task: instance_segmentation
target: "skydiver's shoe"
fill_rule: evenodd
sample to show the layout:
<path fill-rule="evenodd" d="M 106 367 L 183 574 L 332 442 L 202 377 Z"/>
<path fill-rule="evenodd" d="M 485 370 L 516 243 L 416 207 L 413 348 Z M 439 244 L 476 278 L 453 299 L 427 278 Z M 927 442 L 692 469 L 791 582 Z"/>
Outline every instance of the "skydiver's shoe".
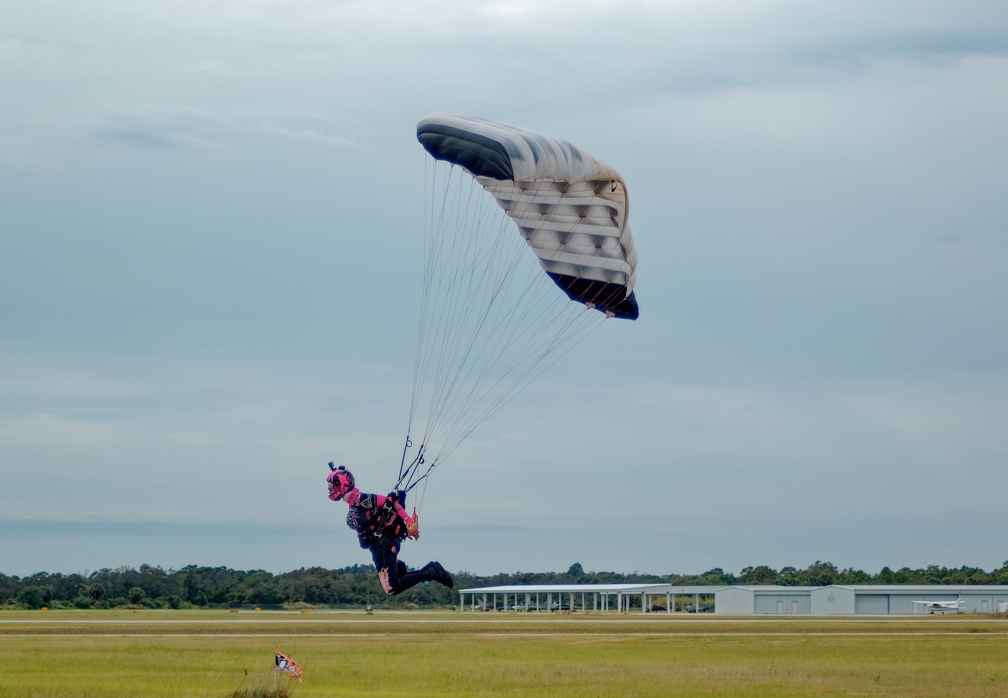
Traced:
<path fill-rule="evenodd" d="M 430 581 L 435 581 L 449 588 L 453 588 L 454 584 L 453 580 L 451 576 L 440 563 L 436 561 L 432 561 L 425 566 L 423 570 Z"/>

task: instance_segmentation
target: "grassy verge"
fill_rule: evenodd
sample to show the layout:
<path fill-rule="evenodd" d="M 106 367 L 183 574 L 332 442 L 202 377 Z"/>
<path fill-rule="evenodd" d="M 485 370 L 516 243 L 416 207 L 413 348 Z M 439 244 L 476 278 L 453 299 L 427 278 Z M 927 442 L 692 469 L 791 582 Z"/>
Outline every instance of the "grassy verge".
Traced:
<path fill-rule="evenodd" d="M 123 612 L 0 613 L 0 647 L 6 662 L 0 698 L 45 698 L 203 696 L 226 698 L 239 689 L 281 687 L 294 696 L 570 696 L 1008 696 L 1008 621 L 976 617 L 892 619 L 743 619 L 582 615 L 415 613 L 410 614 L 310 613 Z M 273 649 L 277 645 L 304 665 L 304 684 L 297 684 L 272 671 Z"/>

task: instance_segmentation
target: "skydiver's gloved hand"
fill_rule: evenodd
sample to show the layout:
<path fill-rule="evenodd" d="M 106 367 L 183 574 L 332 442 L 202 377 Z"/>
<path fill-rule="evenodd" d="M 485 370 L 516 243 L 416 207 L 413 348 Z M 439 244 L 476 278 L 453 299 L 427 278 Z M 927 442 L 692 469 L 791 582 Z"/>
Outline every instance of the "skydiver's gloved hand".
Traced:
<path fill-rule="evenodd" d="M 414 540 L 419 540 L 419 531 L 418 518 L 414 507 L 413 515 L 405 520 L 407 532 L 407 537 Z"/>

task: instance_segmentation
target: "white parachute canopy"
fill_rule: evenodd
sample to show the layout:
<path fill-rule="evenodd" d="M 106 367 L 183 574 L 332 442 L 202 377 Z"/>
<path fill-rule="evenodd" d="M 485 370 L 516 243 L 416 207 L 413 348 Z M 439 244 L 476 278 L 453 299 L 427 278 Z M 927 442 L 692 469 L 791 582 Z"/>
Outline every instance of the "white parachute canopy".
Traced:
<path fill-rule="evenodd" d="M 416 137 L 433 158 L 428 178 L 430 199 L 426 225 L 425 263 L 412 404 L 399 484 L 407 489 L 424 477 L 485 420 L 606 318 L 636 319 L 639 313 L 634 291 L 637 257 L 627 220 L 628 201 L 626 184 L 615 170 L 567 141 L 524 129 L 460 114 L 438 113 L 420 120 Z M 417 447 L 411 464 L 406 462 L 410 447 Z M 425 421 L 423 436 L 411 433 Z"/>

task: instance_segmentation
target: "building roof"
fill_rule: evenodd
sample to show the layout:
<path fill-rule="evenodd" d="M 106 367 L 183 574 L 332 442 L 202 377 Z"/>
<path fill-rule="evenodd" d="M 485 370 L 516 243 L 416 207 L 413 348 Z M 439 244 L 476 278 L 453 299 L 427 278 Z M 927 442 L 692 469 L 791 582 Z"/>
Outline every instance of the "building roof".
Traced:
<path fill-rule="evenodd" d="M 767 585 L 750 585 L 738 584 L 716 589 L 739 589 L 756 593 L 770 594 L 807 593 L 830 589 L 839 589 L 852 591 L 856 594 L 931 594 L 942 595 L 957 594 L 1008 593 L 1008 585 L 900 585 L 850 584 L 811 586 Z"/>
<path fill-rule="evenodd" d="M 548 584 L 508 585 L 461 589 L 457 591 L 464 593 L 606 593 L 615 594 L 619 593 L 692 594 L 712 594 L 716 591 L 726 587 L 705 585 L 679 586 L 660 583 L 620 583 L 616 584 Z"/>
<path fill-rule="evenodd" d="M 657 583 L 620 583 L 616 584 L 521 584 L 459 589 L 461 593 L 630 593 L 675 594 L 679 595 L 712 594 L 718 591 L 734 588 L 757 592 L 774 593 L 808 593 L 812 591 L 834 588 L 851 590 L 856 593 L 895 594 L 901 593 L 914 594 L 926 593 L 935 594 L 957 594 L 1008 593 L 1008 585 L 874 585 L 870 584 L 810 586 L 764 585 L 676 585 Z"/>
<path fill-rule="evenodd" d="M 934 594 L 973 593 L 1008 593 L 1008 585 L 950 585 L 939 584 L 935 585 L 833 585 L 837 588 L 850 589 L 858 593 L 884 593 L 888 594 L 899 593 L 930 593 Z"/>
<path fill-rule="evenodd" d="M 670 587 L 666 584 L 552 584 L 509 585 L 464 589 L 460 589 L 459 592 L 474 593 L 613 593 L 646 593 L 652 590 L 663 593 Z"/>
<path fill-rule="evenodd" d="M 728 589 L 732 588 L 758 592 L 785 592 L 789 591 L 798 592 L 809 592 L 816 589 L 829 588 L 825 586 L 814 586 L 810 585 L 804 586 L 792 585 L 755 585 L 738 584 L 734 585 L 719 587 L 719 589 Z"/>

